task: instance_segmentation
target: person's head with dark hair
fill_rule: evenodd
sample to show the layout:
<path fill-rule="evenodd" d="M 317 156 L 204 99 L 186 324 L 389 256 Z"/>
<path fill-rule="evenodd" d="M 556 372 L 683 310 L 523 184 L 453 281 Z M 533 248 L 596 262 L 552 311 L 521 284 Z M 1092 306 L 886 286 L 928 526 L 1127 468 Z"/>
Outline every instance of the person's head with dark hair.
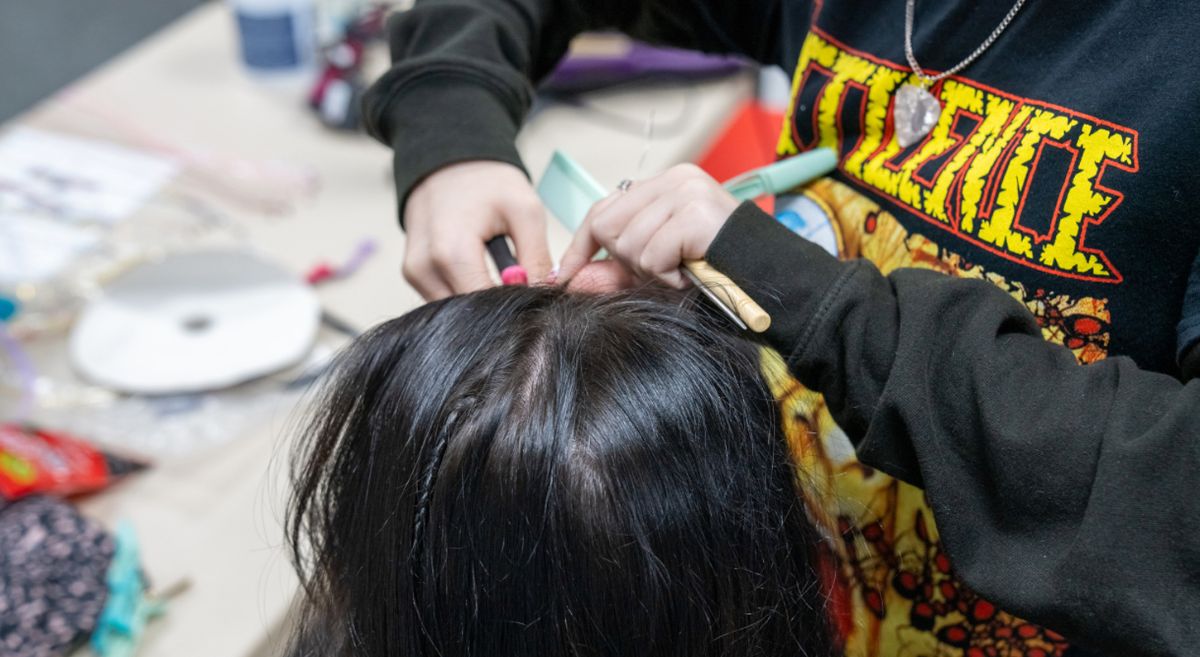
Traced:
<path fill-rule="evenodd" d="M 432 303 L 373 329 L 344 352 L 323 390 L 299 457 L 288 531 L 306 593 L 292 655 L 386 657 L 828 657 L 835 649 L 815 554 L 820 535 L 807 516 L 781 430 L 778 407 L 760 374 L 758 348 L 726 332 L 692 301 L 645 292 L 592 297 L 547 287 L 504 287 Z"/>

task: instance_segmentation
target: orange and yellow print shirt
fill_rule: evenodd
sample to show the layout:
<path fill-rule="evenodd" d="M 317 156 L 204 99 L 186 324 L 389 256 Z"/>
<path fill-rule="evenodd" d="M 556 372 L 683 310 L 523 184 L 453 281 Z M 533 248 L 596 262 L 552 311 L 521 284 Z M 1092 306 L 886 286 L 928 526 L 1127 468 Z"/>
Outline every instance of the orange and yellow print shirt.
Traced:
<path fill-rule="evenodd" d="M 1174 332 L 1189 267 L 1200 246 L 1200 222 L 1192 202 L 1200 193 L 1200 176 L 1191 172 L 1200 130 L 1190 119 L 1200 92 L 1179 52 L 1198 60 L 1186 31 L 1163 28 L 1170 11 L 1117 2 L 1027 4 L 1007 31 L 976 63 L 930 88 L 944 109 L 929 135 L 906 149 L 896 143 L 891 112 L 896 90 L 915 79 L 903 56 L 904 2 L 826 1 L 807 8 L 786 2 L 783 12 L 812 11 L 809 31 L 785 37 L 785 57 L 794 62 L 792 97 L 776 148 L 780 158 L 820 146 L 839 152 L 837 173 L 777 199 L 776 216 L 785 225 L 839 257 L 871 259 L 884 274 L 909 266 L 990 281 L 1015 297 L 1037 318 L 1045 339 L 1069 347 L 1081 363 L 1128 355 L 1143 368 L 1175 374 Z M 1051 630 L 1025 622 L 978 596 L 956 578 L 922 491 L 857 463 L 849 440 L 833 420 L 821 397 L 789 377 L 781 360 L 769 355 L 765 364 L 784 407 L 792 450 L 815 485 L 814 511 L 825 523 L 837 558 L 836 614 L 850 657 L 1060 657 L 1085 654 Z M 1011 7 L 1009 2 L 918 2 L 914 48 L 921 65 L 935 72 L 972 52 Z M 1199 7 L 1188 10 L 1192 24 L 1200 20 Z"/>

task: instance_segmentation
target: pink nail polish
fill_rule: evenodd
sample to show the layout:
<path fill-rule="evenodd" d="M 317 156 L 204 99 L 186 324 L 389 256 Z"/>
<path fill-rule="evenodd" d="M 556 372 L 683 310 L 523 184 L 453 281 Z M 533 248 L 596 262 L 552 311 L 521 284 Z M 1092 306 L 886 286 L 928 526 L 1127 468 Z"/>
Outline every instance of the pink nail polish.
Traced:
<path fill-rule="evenodd" d="M 519 265 L 514 265 L 504 269 L 501 273 L 501 280 L 504 285 L 526 285 L 528 280 L 525 269 Z"/>

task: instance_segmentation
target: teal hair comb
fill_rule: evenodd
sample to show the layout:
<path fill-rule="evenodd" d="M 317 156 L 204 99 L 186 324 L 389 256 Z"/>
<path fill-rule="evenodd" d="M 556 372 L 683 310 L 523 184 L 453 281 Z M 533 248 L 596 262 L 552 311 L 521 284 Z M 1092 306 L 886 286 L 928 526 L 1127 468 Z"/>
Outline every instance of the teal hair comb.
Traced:
<path fill-rule="evenodd" d="M 609 194 L 581 165 L 561 151 L 555 151 L 537 187 L 537 191 L 543 202 L 560 223 L 572 232 L 578 230 L 591 206 Z M 832 149 L 818 148 L 742 174 L 725 183 L 724 187 L 739 201 L 749 200 L 765 195 L 782 193 L 831 172 L 837 165 L 837 156 Z"/>
<path fill-rule="evenodd" d="M 561 151 L 556 150 L 553 155 L 537 187 L 537 192 L 545 205 L 563 226 L 573 233 L 578 230 L 591 206 L 608 195 L 608 191 L 595 180 L 581 165 Z"/>

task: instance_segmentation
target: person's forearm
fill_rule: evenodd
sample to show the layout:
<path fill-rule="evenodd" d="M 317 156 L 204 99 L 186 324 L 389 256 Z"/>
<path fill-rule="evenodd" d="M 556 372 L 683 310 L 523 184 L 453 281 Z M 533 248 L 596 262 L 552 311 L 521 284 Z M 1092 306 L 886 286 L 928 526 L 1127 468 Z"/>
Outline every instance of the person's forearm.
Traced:
<path fill-rule="evenodd" d="M 644 40 L 715 52 L 738 52 L 764 60 L 777 58 L 780 0 L 747 0 L 735 3 L 705 0 L 418 0 L 414 8 L 394 16 L 387 26 L 393 66 L 368 90 L 363 103 L 364 120 L 369 133 L 396 150 L 396 181 L 402 204 L 412 186 L 432 171 L 453 162 L 472 159 L 491 159 L 522 166 L 513 142 L 531 102 L 533 84 L 549 73 L 563 56 L 572 38 L 585 30 L 616 28 Z"/>
<path fill-rule="evenodd" d="M 1200 644 L 1200 510 L 1193 500 L 1200 453 L 1200 381 L 1185 386 L 1169 376 L 1143 371 L 1123 357 L 1081 367 L 1067 349 L 1044 342 L 1032 315 L 1011 297 L 986 282 L 955 279 L 930 271 L 900 270 L 885 278 L 867 261 L 839 262 L 751 206 L 741 206 L 711 246 L 707 258 L 771 312 L 774 322 L 768 337 L 803 383 L 825 395 L 836 420 L 852 439 L 863 462 L 926 488 L 944 543 L 966 583 L 1010 611 L 1065 633 L 1071 640 L 1120 655 L 1181 655 Z"/>

